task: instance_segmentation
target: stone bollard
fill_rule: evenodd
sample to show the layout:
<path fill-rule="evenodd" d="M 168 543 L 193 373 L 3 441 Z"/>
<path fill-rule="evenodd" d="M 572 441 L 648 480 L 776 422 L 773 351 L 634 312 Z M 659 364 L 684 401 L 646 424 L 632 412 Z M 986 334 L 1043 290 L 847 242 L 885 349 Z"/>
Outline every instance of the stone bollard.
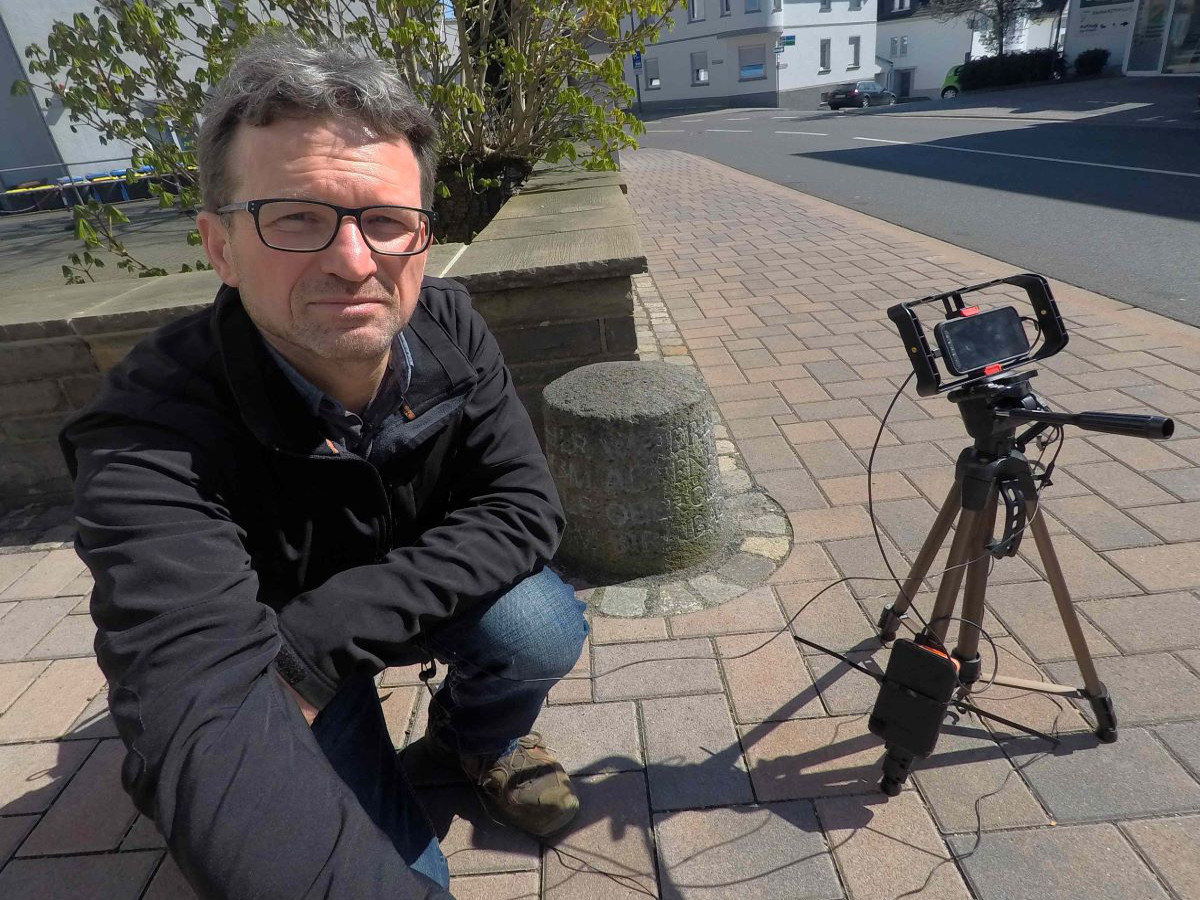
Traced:
<path fill-rule="evenodd" d="M 723 496 L 716 455 L 709 395 L 703 381 L 692 371 L 662 362 L 602 362 L 573 370 L 547 386 L 543 393 L 546 453 L 565 508 L 568 522 L 561 553 L 564 560 L 588 573 L 634 576 L 662 574 L 699 563 L 722 546 Z"/>

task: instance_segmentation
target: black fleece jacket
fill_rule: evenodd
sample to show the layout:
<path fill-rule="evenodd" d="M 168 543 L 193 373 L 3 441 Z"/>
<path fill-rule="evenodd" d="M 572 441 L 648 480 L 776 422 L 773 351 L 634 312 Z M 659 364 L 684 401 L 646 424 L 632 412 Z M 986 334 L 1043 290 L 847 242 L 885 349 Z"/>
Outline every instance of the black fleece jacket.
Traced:
<path fill-rule="evenodd" d="M 416 637 L 464 609 L 502 594 L 554 555 L 564 523 L 546 463 L 493 337 L 457 283 L 427 277 L 405 335 L 414 357 L 413 380 L 405 399 L 412 414 L 385 419 L 374 443 L 392 450 L 379 466 L 329 444 L 296 390 L 270 358 L 235 289 L 222 288 L 213 305 L 154 332 L 109 373 L 97 400 L 65 425 L 59 441 L 75 483 L 76 550 L 96 580 L 90 608 L 98 627 L 96 653 L 110 686 L 109 704 L 127 752 L 121 778 L 138 809 L 156 822 L 174 857 L 201 896 L 217 898 L 447 898 L 430 880 L 410 870 L 332 770 L 276 671 L 317 706 L 325 705 L 345 676 L 418 660 Z"/>

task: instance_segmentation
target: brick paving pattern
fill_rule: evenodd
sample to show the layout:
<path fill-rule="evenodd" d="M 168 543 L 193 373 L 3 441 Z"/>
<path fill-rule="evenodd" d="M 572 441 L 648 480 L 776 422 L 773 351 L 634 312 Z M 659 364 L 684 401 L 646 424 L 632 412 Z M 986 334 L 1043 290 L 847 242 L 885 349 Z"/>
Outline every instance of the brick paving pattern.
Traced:
<path fill-rule="evenodd" d="M 553 693 L 540 725 L 578 781 L 584 812 L 567 833 L 543 845 L 495 826 L 461 783 L 425 787 L 460 898 L 813 898 L 979 898 L 1200 898 L 1200 348 L 1200 332 L 1065 285 L 1053 285 L 1072 335 L 1068 349 L 1043 363 L 1033 386 L 1058 409 L 1152 410 L 1176 418 L 1177 436 L 1164 444 L 1071 431 L 1043 508 L 1102 677 L 1114 695 L 1122 730 L 1118 743 L 1098 747 L 1081 712 L 1063 703 L 999 688 L 980 700 L 990 710 L 1064 736 L 1059 748 L 966 717 L 951 725 L 899 797 L 887 800 L 875 789 L 882 747 L 865 726 L 876 689 L 863 675 L 774 633 L 795 614 L 794 630 L 876 667 L 887 663 L 871 627 L 888 592 L 885 581 L 852 581 L 807 601 L 830 581 L 845 576 L 885 577 L 866 507 L 866 463 L 880 418 L 910 367 L 883 310 L 896 302 L 1013 272 L 1003 264 L 684 154 L 644 150 L 625 156 L 625 169 L 650 263 L 639 330 L 646 353 L 700 370 L 755 484 L 770 493 L 788 514 L 796 544 L 769 582 L 714 610 L 670 618 L 596 619 L 581 665 Z M 105 710 L 105 682 L 92 657 L 87 575 L 73 554 L 61 509 L 0 519 L 0 898 L 20 900 L 61 896 L 153 900 L 193 897 L 156 833 L 118 788 L 121 749 Z M 904 569 L 950 485 L 954 456 L 966 442 L 956 410 L 944 399 L 909 396 L 895 404 L 874 462 L 875 510 L 888 558 Z M 1032 546 L 997 566 L 990 583 L 988 627 L 1008 674 L 1079 681 Z M 389 670 L 380 683 L 388 725 L 399 747 L 423 733 L 424 693 L 409 670 Z"/>

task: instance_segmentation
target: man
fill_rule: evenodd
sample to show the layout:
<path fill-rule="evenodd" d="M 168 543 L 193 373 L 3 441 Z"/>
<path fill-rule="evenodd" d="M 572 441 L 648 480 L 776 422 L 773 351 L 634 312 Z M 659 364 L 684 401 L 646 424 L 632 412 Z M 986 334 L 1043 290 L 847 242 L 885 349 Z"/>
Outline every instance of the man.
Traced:
<path fill-rule="evenodd" d="M 108 375 L 99 399 L 65 427 L 60 442 L 76 483 L 77 551 L 96 579 L 91 608 L 113 716 L 128 751 L 121 777 L 138 808 L 157 823 L 183 872 L 204 898 L 448 898 L 448 868 L 388 739 L 373 676 L 383 668 L 439 658 L 450 668 L 431 704 L 426 742 L 434 756 L 467 772 L 495 816 L 539 836 L 558 830 L 574 817 L 579 805 L 561 766 L 530 730 L 551 685 L 574 665 L 587 630 L 581 602 L 545 565 L 557 547 L 564 521 L 549 471 L 493 338 L 457 283 L 424 276 L 435 166 L 434 121 L 383 63 L 336 48 L 315 48 L 278 36 L 249 46 L 209 101 L 197 148 L 204 207 L 197 222 L 207 255 L 224 283 L 213 306 L 156 331 Z"/>

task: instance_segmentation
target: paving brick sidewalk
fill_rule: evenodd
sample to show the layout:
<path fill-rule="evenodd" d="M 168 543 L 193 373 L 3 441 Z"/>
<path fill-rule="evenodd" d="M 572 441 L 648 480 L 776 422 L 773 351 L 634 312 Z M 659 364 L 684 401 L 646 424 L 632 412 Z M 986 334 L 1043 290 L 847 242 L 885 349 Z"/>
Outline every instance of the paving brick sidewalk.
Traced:
<path fill-rule="evenodd" d="M 1054 286 L 1072 332 L 1070 348 L 1040 367 L 1037 390 L 1061 409 L 1154 410 L 1176 417 L 1177 439 L 1165 444 L 1072 432 L 1044 507 L 1102 676 L 1114 694 L 1123 730 L 1117 744 L 1098 746 L 1074 708 L 996 690 L 992 710 L 1065 736 L 1058 749 L 965 720 L 951 726 L 902 796 L 887 801 L 875 790 L 881 747 L 865 728 L 874 682 L 781 636 L 751 655 L 826 582 L 847 575 L 884 576 L 866 512 L 865 459 L 883 410 L 910 368 L 882 311 L 892 303 L 1013 271 L 1007 266 L 684 154 L 643 150 L 624 161 L 654 276 L 644 333 L 676 364 L 698 366 L 754 478 L 788 511 L 796 537 L 795 549 L 770 584 L 714 610 L 666 620 L 594 618 L 590 643 L 575 673 L 555 688 L 539 726 L 575 773 L 585 804 L 579 824 L 546 848 L 491 824 L 464 786 L 424 778 L 418 744 L 409 753 L 430 797 L 459 898 L 857 898 L 1198 898 L 1200 890 L 1200 332 L 1064 285 Z M 191 897 L 150 824 L 137 817 L 118 786 L 120 747 L 104 710 L 104 683 L 91 655 L 88 578 L 67 546 L 59 510 L 0 526 L 0 886 L 4 900 L 62 897 L 160 900 Z M 905 399 L 893 411 L 875 462 L 874 503 L 888 552 L 901 568 L 912 556 L 950 482 L 953 457 L 966 442 L 954 407 L 942 398 Z M 993 572 L 988 623 L 1006 671 L 1078 680 L 1035 558 L 1023 554 Z M 825 593 L 795 619 L 795 631 L 863 658 L 881 659 L 871 628 L 887 584 L 860 580 Z M 389 670 L 380 689 L 398 747 L 423 731 L 425 700 L 411 670 Z"/>

